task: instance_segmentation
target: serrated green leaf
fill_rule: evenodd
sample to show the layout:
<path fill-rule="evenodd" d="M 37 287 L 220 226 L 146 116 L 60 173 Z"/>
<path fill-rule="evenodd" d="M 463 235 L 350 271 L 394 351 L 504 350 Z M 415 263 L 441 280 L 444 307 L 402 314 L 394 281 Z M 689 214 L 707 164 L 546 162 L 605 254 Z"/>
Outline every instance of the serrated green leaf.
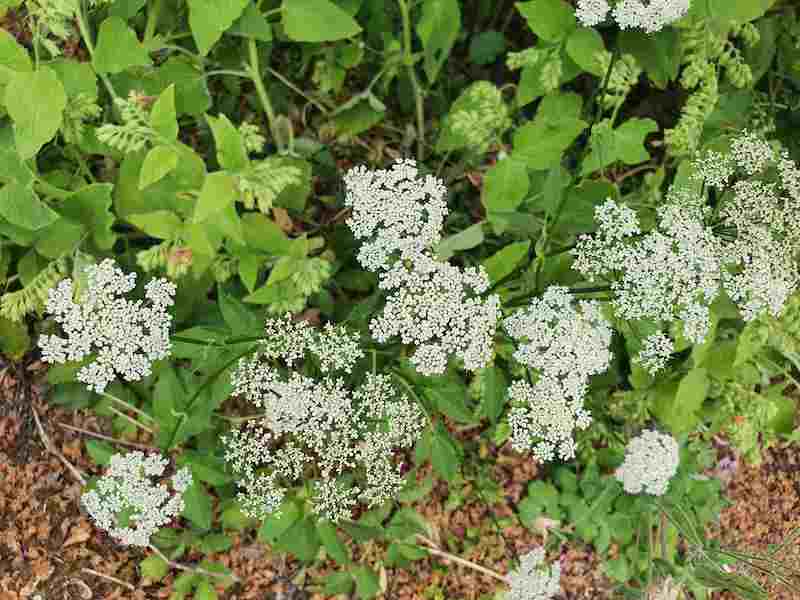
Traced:
<path fill-rule="evenodd" d="M 529 192 L 529 181 L 527 165 L 523 162 L 510 157 L 499 161 L 489 169 L 484 177 L 482 192 L 482 200 L 490 219 L 492 211 L 514 211 L 522 202 Z"/>
<path fill-rule="evenodd" d="M 176 168 L 178 163 L 178 155 L 170 146 L 157 146 L 149 151 L 146 156 L 140 173 L 139 184 L 139 189 L 142 190 L 151 185 L 159 181 Z"/>
<path fill-rule="evenodd" d="M 24 160 L 35 156 L 43 145 L 53 139 L 61 125 L 64 110 L 67 103 L 67 97 L 63 85 L 54 71 L 47 67 L 42 67 L 33 72 L 13 72 L 5 89 L 5 102 L 6 109 L 14 124 L 14 138 L 18 154 Z"/>
<path fill-rule="evenodd" d="M 220 289 L 218 296 L 218 304 L 224 320 L 233 335 L 252 335 L 262 329 L 263 325 L 263 317 L 257 314 L 235 297 L 226 293 Z"/>
<path fill-rule="evenodd" d="M 287 34 L 292 40 L 302 42 L 316 42 L 333 41 L 351 37 L 361 32 L 361 28 L 351 15 L 329 0 L 284 0 L 282 5 L 283 25 Z"/>
<path fill-rule="evenodd" d="M 581 98 L 574 94 L 559 94 L 543 98 L 533 121 L 529 122 L 518 128 L 514 135 L 514 157 L 525 162 L 531 169 L 546 170 L 560 163 L 563 153 L 589 124 L 579 118 Z"/>
<path fill-rule="evenodd" d="M 249 4 L 249 0 L 187 0 L 190 12 L 189 21 L 191 31 L 201 56 L 206 56 L 213 46 L 227 29 L 240 17 L 245 7 Z"/>
<path fill-rule="evenodd" d="M 427 78 L 432 84 L 437 78 L 440 70 L 447 59 L 461 29 L 461 10 L 458 0 L 424 0 L 422 7 L 422 13 L 417 26 L 417 33 L 422 43 L 424 51 L 424 67 Z"/>
<path fill-rule="evenodd" d="M 347 548 L 341 540 L 338 535 L 336 527 L 330 521 L 324 520 L 317 521 L 317 532 L 328 554 L 340 565 L 346 565 L 350 563 L 350 556 Z"/>
<path fill-rule="evenodd" d="M 459 456 L 455 446 L 450 436 L 446 430 L 441 424 L 438 423 L 431 436 L 431 462 L 435 471 L 447 481 L 453 481 L 457 475 L 460 463 Z"/>
<path fill-rule="evenodd" d="M 211 528 L 213 515 L 213 503 L 211 497 L 200 482 L 194 481 L 183 495 L 184 509 L 181 514 L 190 521 L 197 527 L 201 529 L 208 530 Z"/>
<path fill-rule="evenodd" d="M 298 560 L 310 562 L 315 559 L 321 546 L 321 541 L 319 537 L 313 520 L 311 516 L 306 516 L 292 524 L 280 537 L 273 545 L 279 550 L 293 554 Z"/>
<path fill-rule="evenodd" d="M 98 33 L 96 46 L 92 63 L 96 73 L 118 73 L 135 66 L 150 67 L 151 61 L 146 49 L 139 41 L 134 30 L 129 27 L 124 20 L 116 16 L 110 16 L 101 23 Z"/>

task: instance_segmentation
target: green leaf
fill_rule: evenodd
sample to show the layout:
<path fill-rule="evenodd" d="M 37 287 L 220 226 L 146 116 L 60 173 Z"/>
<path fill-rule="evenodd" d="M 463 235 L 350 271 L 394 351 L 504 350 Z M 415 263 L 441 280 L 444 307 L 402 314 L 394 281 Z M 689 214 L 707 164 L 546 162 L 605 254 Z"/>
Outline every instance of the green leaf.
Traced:
<path fill-rule="evenodd" d="M 153 554 L 140 562 L 139 567 L 142 576 L 153 581 L 159 581 L 165 577 L 169 571 L 169 566 L 167 562 L 158 555 Z"/>
<path fill-rule="evenodd" d="M 359 565 L 353 568 L 351 572 L 356 584 L 356 594 L 360 600 L 368 600 L 376 596 L 381 591 L 379 579 L 376 573 L 364 565 Z"/>
<path fill-rule="evenodd" d="M 67 98 L 63 85 L 53 70 L 47 67 L 42 67 L 34 72 L 13 72 L 5 89 L 5 103 L 6 109 L 14 124 L 14 136 L 18 154 L 23 160 L 34 157 L 43 145 L 52 140 L 61 125 L 63 112 L 66 106 Z"/>
<path fill-rule="evenodd" d="M 146 48 L 140 43 L 134 30 L 129 27 L 124 20 L 116 16 L 110 16 L 101 23 L 98 33 L 97 42 L 92 63 L 96 73 L 118 73 L 135 66 L 147 67 L 152 64 Z"/>
<path fill-rule="evenodd" d="M 447 59 L 461 29 L 461 12 L 458 0 L 424 0 L 422 8 L 422 14 L 417 25 L 417 33 L 422 43 L 424 51 L 424 68 L 429 82 L 433 83 L 437 78 L 440 70 Z"/>
<path fill-rule="evenodd" d="M 27 324 L 23 321 L 15 322 L 0 316 L 0 352 L 13 361 L 18 361 L 25 355 L 30 348 L 30 337 L 28 333 Z"/>
<path fill-rule="evenodd" d="M 54 223 L 59 219 L 59 215 L 46 204 L 40 200 L 33 190 L 31 185 L 24 185 L 13 183 L 0 188 L 0 215 L 10 223 L 21 228 L 34 231 L 48 226 Z"/>
<path fill-rule="evenodd" d="M 0 29 L 0 86 L 6 85 L 15 71 L 28 72 L 32 70 L 32 64 L 28 52 L 15 40 L 17 39 L 4 29 Z"/>
<path fill-rule="evenodd" d="M 198 583 L 193 596 L 194 600 L 217 600 L 218 596 L 214 588 L 207 579 L 203 579 Z"/>
<path fill-rule="evenodd" d="M 503 211 L 514 211 L 522 202 L 528 194 L 530 184 L 526 164 L 511 157 L 499 161 L 489 169 L 484 177 L 482 192 L 482 200 L 487 212 L 487 217 L 492 220 L 492 212 Z"/>
<path fill-rule="evenodd" d="M 106 466 L 110 463 L 110 457 L 117 453 L 117 449 L 109 443 L 100 440 L 90 439 L 85 441 L 85 444 L 87 451 L 92 459 L 99 465 Z"/>
<path fill-rule="evenodd" d="M 599 77 L 604 77 L 605 71 L 602 66 L 597 57 L 605 51 L 605 47 L 602 36 L 593 28 L 582 27 L 572 32 L 566 42 L 566 51 L 568 55 L 579 67 L 588 72 Z"/>
<path fill-rule="evenodd" d="M 194 481 L 191 486 L 187 489 L 183 496 L 185 506 L 182 515 L 190 521 L 197 527 L 201 529 L 208 530 L 211 528 L 213 515 L 213 505 L 211 497 L 200 482 Z"/>
<path fill-rule="evenodd" d="M 274 256 L 288 255 L 291 247 L 291 241 L 277 224 L 262 213 L 249 213 L 242 216 L 242 222 L 245 242 L 248 248 L 261 251 Z"/>
<path fill-rule="evenodd" d="M 483 369 L 479 372 L 481 387 L 481 411 L 493 424 L 497 423 L 502 413 L 507 401 L 507 379 L 502 370 L 495 366 L 491 366 Z"/>
<path fill-rule="evenodd" d="M 269 515 L 263 522 L 258 532 L 258 539 L 263 542 L 273 544 L 301 518 L 302 516 L 298 507 L 295 503 L 289 501 L 285 501 L 276 513 Z"/>
<path fill-rule="evenodd" d="M 220 289 L 218 295 L 218 301 L 221 313 L 226 324 L 230 329 L 232 334 L 236 336 L 245 335 L 252 335 L 263 328 L 263 318 L 255 313 L 253 310 L 246 306 L 237 298 L 224 292 Z"/>
<path fill-rule="evenodd" d="M 546 516 L 559 521 L 562 517 L 562 511 L 559 505 L 559 492 L 552 484 L 541 481 L 534 481 L 529 484 L 527 495 L 518 505 L 520 520 L 528 529 L 533 529 L 537 519 L 542 516 Z"/>
<path fill-rule="evenodd" d="M 249 4 L 249 0 L 188 0 L 190 12 L 189 21 L 191 31 L 201 56 L 206 56 L 213 46 L 227 29 L 240 17 L 245 7 Z"/>
<path fill-rule="evenodd" d="M 320 539 L 311 516 L 307 516 L 295 523 L 273 544 L 277 550 L 292 553 L 298 560 L 310 562 L 315 559 L 321 545 Z"/>
<path fill-rule="evenodd" d="M 111 248 L 117 239 L 117 235 L 111 230 L 115 220 L 115 216 L 111 210 L 113 185 L 109 183 L 96 183 L 82 188 L 69 196 L 59 207 L 61 214 L 70 219 L 81 224 L 92 233 L 92 238 L 96 246 L 103 251 Z"/>
<path fill-rule="evenodd" d="M 66 94 L 69 99 L 73 99 L 81 94 L 91 99 L 97 99 L 98 95 L 97 77 L 90 63 L 64 59 L 60 59 L 48 63 L 48 67 L 54 70 L 63 84 Z"/>
<path fill-rule="evenodd" d="M 215 143 L 217 160 L 223 169 L 235 171 L 243 169 L 249 164 L 248 156 L 241 136 L 239 132 L 223 113 L 216 117 L 210 115 L 206 115 L 206 119 L 212 131 Z"/>
<path fill-rule="evenodd" d="M 326 595 L 351 594 L 354 584 L 351 574 L 347 572 L 333 572 L 325 577 L 325 583 L 324 592 Z"/>
<path fill-rule="evenodd" d="M 271 26 L 266 19 L 258 9 L 255 4 L 248 4 L 240 18 L 228 29 L 227 34 L 240 36 L 255 39 L 260 41 L 269 42 L 273 39 Z"/>
<path fill-rule="evenodd" d="M 79 224 L 73 222 L 68 219 L 62 218 L 40 231 L 39 236 L 34 246 L 37 252 L 41 255 L 48 258 L 55 259 L 62 255 L 75 249 L 79 244 L 85 233 L 85 229 Z"/>
<path fill-rule="evenodd" d="M 338 535 L 336 527 L 329 520 L 321 520 L 317 522 L 317 532 L 328 554 L 340 565 L 346 565 L 350 563 L 350 557 L 348 549 L 341 540 Z"/>
<path fill-rule="evenodd" d="M 527 257 L 531 242 L 529 241 L 515 242 L 507 245 L 493 255 L 489 257 L 482 262 L 483 267 L 485 268 L 491 282 L 495 284 L 512 273 L 523 259 Z"/>
<path fill-rule="evenodd" d="M 635 30 L 627 30 L 620 32 L 619 44 L 622 52 L 633 55 L 651 80 L 661 89 L 665 89 L 669 82 L 673 81 L 677 78 L 680 66 L 682 51 L 678 29 L 666 28 L 660 31 L 650 34 Z"/>
<path fill-rule="evenodd" d="M 329 0 L 284 0 L 282 5 L 283 23 L 286 33 L 292 40 L 302 42 L 316 42 L 333 41 L 352 37 L 361 32 L 361 28 L 351 15 Z"/>
<path fill-rule="evenodd" d="M 142 190 L 162 179 L 176 168 L 178 163 L 178 155 L 170 146 L 157 146 L 149 151 L 145 158 L 140 175 L 139 182 L 139 189 Z"/>
<path fill-rule="evenodd" d="M 176 428 L 179 422 L 178 412 L 183 406 L 186 391 L 177 376 L 174 368 L 166 368 L 160 374 L 155 386 L 153 397 L 153 415 L 158 425 L 157 445 L 164 450 L 177 436 Z"/>
<path fill-rule="evenodd" d="M 438 422 L 431 435 L 431 462 L 435 471 L 447 481 L 453 481 L 458 473 L 460 462 L 457 450 L 450 436 L 445 428 Z"/>
<path fill-rule="evenodd" d="M 529 122 L 517 129 L 514 135 L 514 156 L 518 159 L 525 161 L 530 169 L 545 170 L 559 164 L 563 153 L 589 124 L 579 118 L 581 98 L 574 94 L 560 94 L 543 97 L 533 121 Z"/>
<path fill-rule="evenodd" d="M 591 151 L 584 162 L 581 171 L 582 175 L 587 175 L 619 161 L 625 164 L 632 165 L 649 160 L 650 156 L 644 147 L 645 138 L 648 134 L 658 131 L 658 124 L 652 119 L 633 118 L 625 121 L 619 128 L 611 130 L 610 123 L 606 121 L 596 124 L 592 131 L 590 142 Z"/>
<path fill-rule="evenodd" d="M 476 422 L 476 417 L 467 405 L 468 392 L 464 385 L 459 380 L 452 378 L 438 377 L 427 379 L 423 392 L 426 398 L 437 407 L 437 409 L 449 417 L 461 423 L 471 424 Z"/>
<path fill-rule="evenodd" d="M 150 124 L 152 128 L 162 136 L 169 141 L 173 141 L 177 139 L 178 129 L 175 101 L 175 85 L 171 84 L 160 95 L 153 106 L 150 115 Z"/>
<path fill-rule="evenodd" d="M 530 28 L 539 37 L 548 42 L 558 42 L 564 39 L 577 28 L 577 22 L 573 8 L 562 0 L 533 0 L 526 2 L 516 2 L 516 7 L 526 20 Z"/>
<path fill-rule="evenodd" d="M 654 391 L 653 398 L 653 412 L 674 434 L 679 435 L 691 430 L 697 423 L 699 419 L 698 412 L 706 397 L 710 383 L 707 370 L 701 366 L 693 369 L 682 378 L 679 383 L 673 381 L 659 385 Z"/>
<path fill-rule="evenodd" d="M 476 223 L 458 233 L 448 237 L 441 241 L 435 249 L 435 253 L 440 260 L 447 260 L 453 256 L 456 252 L 473 248 L 481 244 L 484 238 L 482 223 Z"/>
<path fill-rule="evenodd" d="M 213 486 L 221 486 L 233 482 L 233 477 L 225 472 L 225 462 L 220 458 L 213 455 L 204 453 L 199 451 L 185 450 L 177 459 L 177 465 L 180 467 L 189 466 L 194 479 L 200 481 L 207 483 Z"/>
<path fill-rule="evenodd" d="M 215 172 L 206 176 L 196 205 L 193 217 L 193 222 L 198 223 L 206 221 L 227 207 L 234 203 L 237 196 L 236 186 L 233 178 L 225 172 Z"/>
<path fill-rule="evenodd" d="M 490 30 L 479 33 L 471 38 L 469 49 L 469 57 L 471 62 L 480 65 L 488 65 L 494 63 L 504 52 L 506 48 L 506 41 L 502 32 Z"/>
<path fill-rule="evenodd" d="M 148 235 L 156 238 L 169 240 L 177 238 L 183 230 L 183 223 L 179 217 L 171 211 L 159 210 L 153 212 L 130 215 L 126 219 L 135 226 L 140 229 Z"/>

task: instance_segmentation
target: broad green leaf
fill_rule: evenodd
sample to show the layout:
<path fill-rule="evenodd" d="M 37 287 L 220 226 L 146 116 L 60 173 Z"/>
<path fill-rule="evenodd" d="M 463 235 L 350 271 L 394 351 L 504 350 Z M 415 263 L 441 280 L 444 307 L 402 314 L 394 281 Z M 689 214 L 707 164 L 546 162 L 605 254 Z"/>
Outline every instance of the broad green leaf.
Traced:
<path fill-rule="evenodd" d="M 273 545 L 278 550 L 291 553 L 299 560 L 309 562 L 315 559 L 321 546 L 321 542 L 314 524 L 314 520 L 311 516 L 307 516 L 293 523 L 280 537 Z"/>
<path fill-rule="evenodd" d="M 457 422 L 471 424 L 476 422 L 476 417 L 467 405 L 468 391 L 460 381 L 450 378 L 439 377 L 429 379 L 423 390 L 424 396 L 441 412 Z"/>
<path fill-rule="evenodd" d="M 715 22 L 718 28 L 729 26 L 731 21 L 741 24 L 752 21 L 764 15 L 769 8 L 774 4 L 776 0 L 703 0 L 692 3 L 689 12 L 689 16 L 695 16 L 708 19 Z"/>
<path fill-rule="evenodd" d="M 220 166 L 224 169 L 235 171 L 243 169 L 247 166 L 249 162 L 246 150 L 241 136 L 239 132 L 223 113 L 216 117 L 210 115 L 206 115 L 206 119 L 212 131 L 215 143 L 217 160 Z"/>
<path fill-rule="evenodd" d="M 462 231 L 446 238 L 439 243 L 435 249 L 437 257 L 441 260 L 447 260 L 455 254 L 456 252 L 473 248 L 481 244 L 484 238 L 482 223 L 476 223 Z"/>
<path fill-rule="evenodd" d="M 135 66 L 150 67 L 151 61 L 146 48 L 140 43 L 134 30 L 129 27 L 122 18 L 114 16 L 110 16 L 101 23 L 98 33 L 97 42 L 92 63 L 97 73 L 118 73 Z"/>
<path fill-rule="evenodd" d="M 150 236 L 161 239 L 175 239 L 184 229 L 182 220 L 174 213 L 169 211 L 159 210 L 152 212 L 131 215 L 125 219 Z"/>
<path fill-rule="evenodd" d="M 189 7 L 189 22 L 191 31 L 201 56 L 206 56 L 213 46 L 227 29 L 239 18 L 245 7 L 249 4 L 249 0 L 187 0 Z"/>
<path fill-rule="evenodd" d="M 117 16 L 125 20 L 132 18 L 145 6 L 147 0 L 115 0 L 109 7 L 109 14 L 112 15 Z"/>
<path fill-rule="evenodd" d="M 169 146 L 157 146 L 149 151 L 146 156 L 140 173 L 139 184 L 139 189 L 142 190 L 151 185 L 159 181 L 176 168 L 178 163 L 178 156 L 174 149 Z"/>
<path fill-rule="evenodd" d="M 246 306 L 237 298 L 220 289 L 218 295 L 218 304 L 224 320 L 233 335 L 237 336 L 244 335 L 252 335 L 263 327 L 263 317 L 255 313 L 251 308 Z"/>
<path fill-rule="evenodd" d="M 380 583 L 377 574 L 368 567 L 363 565 L 358 565 L 352 569 L 351 573 L 356 584 L 356 594 L 360 600 L 369 600 L 377 595 L 380 591 Z"/>
<path fill-rule="evenodd" d="M 566 51 L 569 57 L 579 66 L 584 70 L 599 77 L 603 77 L 605 72 L 601 64 L 598 60 L 598 54 L 605 52 L 605 47 L 602 36 L 593 28 L 582 27 L 577 29 L 571 33 L 566 42 Z"/>
<path fill-rule="evenodd" d="M 488 418 L 492 424 L 496 424 L 507 402 L 507 379 L 502 370 L 495 366 L 488 366 L 477 373 L 480 378 L 481 390 L 481 413 Z"/>
<path fill-rule="evenodd" d="M 458 452 L 447 430 L 439 422 L 431 435 L 431 462 L 435 471 L 447 481 L 453 481 L 457 474 L 459 469 L 460 463 Z"/>
<path fill-rule="evenodd" d="M 327 520 L 319 520 L 317 523 L 317 532 L 328 554 L 340 565 L 346 565 L 350 563 L 350 556 L 347 548 L 338 535 L 336 526 Z"/>
<path fill-rule="evenodd" d="M 353 578 L 349 572 L 333 572 L 325 577 L 325 582 L 324 593 L 332 596 L 342 594 L 349 594 L 352 592 L 354 584 Z"/>
<path fill-rule="evenodd" d="M 160 556 L 153 554 L 140 562 L 139 566 L 142 576 L 153 581 L 159 581 L 164 578 L 169 571 L 169 565 Z"/>
<path fill-rule="evenodd" d="M 249 249 L 261 251 L 274 256 L 288 255 L 291 248 L 291 241 L 275 222 L 262 213 L 246 213 L 242 218 L 245 241 Z"/>
<path fill-rule="evenodd" d="M 293 502 L 289 501 L 285 501 L 276 513 L 270 514 L 263 522 L 258 532 L 258 539 L 263 542 L 273 544 L 301 518 L 301 513 L 297 505 Z"/>
<path fill-rule="evenodd" d="M 211 528 L 213 515 L 213 505 L 211 497 L 200 482 L 194 481 L 184 494 L 183 499 L 185 506 L 182 515 L 190 521 L 197 527 L 201 529 L 207 530 Z"/>
<path fill-rule="evenodd" d="M 53 139 L 60 126 L 67 99 L 63 85 L 54 71 L 46 66 L 34 72 L 15 72 L 11 77 L 5 89 L 5 103 L 6 109 L 14 124 L 14 137 L 19 156 L 24 160 L 35 156 L 43 145 Z"/>
<path fill-rule="evenodd" d="M 39 232 L 39 236 L 34 247 L 38 253 L 47 258 L 55 259 L 66 253 L 73 251 L 80 243 L 85 233 L 84 227 L 65 218 L 61 218 Z"/>
<path fill-rule="evenodd" d="M 562 0 L 533 0 L 526 2 L 516 2 L 516 7 L 526 20 L 532 31 L 542 39 L 548 42 L 558 42 L 564 39 L 577 28 L 577 22 L 573 8 Z"/>
<path fill-rule="evenodd" d="M 111 210 L 113 185 L 109 183 L 96 183 L 85 187 L 75 192 L 62 202 L 59 208 L 61 214 L 76 222 L 81 223 L 92 234 L 92 238 L 96 246 L 103 251 L 111 248 L 118 237 L 111 229 L 115 221 L 115 216 Z"/>
<path fill-rule="evenodd" d="M 268 42 L 272 41 L 272 27 L 256 6 L 256 4 L 248 4 L 240 18 L 228 29 L 227 34 L 251 38 L 261 41 Z"/>
<path fill-rule="evenodd" d="M 519 264 L 528 254 L 531 243 L 528 239 L 528 241 L 516 242 L 509 244 L 482 262 L 483 267 L 485 268 L 491 282 L 495 284 L 502 280 L 506 276 L 510 275 Z"/>
<path fill-rule="evenodd" d="M 175 103 L 175 87 L 174 84 L 166 88 L 160 95 L 153 106 L 150 115 L 150 123 L 151 127 L 168 141 L 173 141 L 177 139 L 178 127 Z"/>
<path fill-rule="evenodd" d="M 234 203 L 237 196 L 235 183 L 232 177 L 224 172 L 215 172 L 206 176 L 195 209 L 193 220 L 194 223 L 199 223 L 205 221 L 214 216 L 228 206 Z"/>
<path fill-rule="evenodd" d="M 232 476 L 225 472 L 225 463 L 221 458 L 199 451 L 185 450 L 177 459 L 177 465 L 180 467 L 189 466 L 194 479 L 200 481 L 207 483 L 213 486 L 220 486 L 225 485 L 233 481 Z"/>
<path fill-rule="evenodd" d="M 514 140 L 514 157 L 525 161 L 530 169 L 545 170 L 560 163 L 563 153 L 589 124 L 579 118 L 581 99 L 575 94 L 560 94 L 543 98 L 533 121 L 527 123 L 515 131 Z"/>
<path fill-rule="evenodd" d="M 92 68 L 91 64 L 87 62 L 79 62 L 75 60 L 60 59 L 48 63 L 48 67 L 54 70 L 64 86 L 65 92 L 68 98 L 72 99 L 82 94 L 89 98 L 94 99 L 98 98 L 97 76 Z"/>
<path fill-rule="evenodd" d="M 644 147 L 645 138 L 648 134 L 658 131 L 658 124 L 651 119 L 631 118 L 615 129 L 611 130 L 609 121 L 605 120 L 595 125 L 592 131 L 590 142 L 591 151 L 584 162 L 581 171 L 582 175 L 587 175 L 619 161 L 628 165 L 633 165 L 649 160 L 650 156 Z"/>
<path fill-rule="evenodd" d="M 59 219 L 59 215 L 46 204 L 40 200 L 33 190 L 31 185 L 24 186 L 17 183 L 11 183 L 0 188 L 0 216 L 13 225 L 29 230 L 35 231 L 50 225 Z"/>
<path fill-rule="evenodd" d="M 665 89 L 669 82 L 677 78 L 681 60 L 681 48 L 679 32 L 673 28 L 665 28 L 660 31 L 650 34 L 635 30 L 627 30 L 620 33 L 619 43 L 622 52 L 631 54 L 644 69 L 649 77 L 659 88 Z"/>
<path fill-rule="evenodd" d="M 0 29 L 0 86 L 6 85 L 13 73 L 17 71 L 28 72 L 32 70 L 32 64 L 27 51 L 18 43 L 14 37 L 4 29 Z"/>
<path fill-rule="evenodd" d="M 24 321 L 15 322 L 0 316 L 0 352 L 13 361 L 18 361 L 27 353 L 30 348 L 30 338 L 27 325 Z"/>
<path fill-rule="evenodd" d="M 205 579 L 198 583 L 193 595 L 194 600 L 217 600 L 219 596 L 209 580 Z"/>
<path fill-rule="evenodd" d="M 652 405 L 653 412 L 674 434 L 678 435 L 689 431 L 697 424 L 699 417 L 697 413 L 705 400 L 709 384 L 707 368 L 697 367 L 688 372 L 679 382 L 673 381 L 665 382 L 657 386 L 653 392 Z"/>
<path fill-rule="evenodd" d="M 93 461 L 99 465 L 106 466 L 110 463 L 110 458 L 119 451 L 112 445 L 104 441 L 92 439 L 90 441 L 88 438 L 85 442 L 86 449 Z"/>
<path fill-rule="evenodd" d="M 282 5 L 283 23 L 286 33 L 292 40 L 302 42 L 317 42 L 332 41 L 349 38 L 361 32 L 361 28 L 351 15 L 329 0 L 284 0 Z"/>
<path fill-rule="evenodd" d="M 559 505 L 559 492 L 552 484 L 542 481 L 534 481 L 529 484 L 527 495 L 518 505 L 520 520 L 527 528 L 532 529 L 539 517 L 544 516 L 557 520 L 562 518 L 562 511 Z"/>
<path fill-rule="evenodd" d="M 422 14 L 417 25 L 417 33 L 422 43 L 424 51 L 424 68 L 428 79 L 432 84 L 437 78 L 440 70 L 447 59 L 461 29 L 461 12 L 458 0 L 424 0 L 422 7 Z"/>
<path fill-rule="evenodd" d="M 528 193 L 530 184 L 526 164 L 516 159 L 512 156 L 499 161 L 489 169 L 484 177 L 482 192 L 482 200 L 490 220 L 492 211 L 514 211 L 522 202 Z"/>
<path fill-rule="evenodd" d="M 338 140 L 345 140 L 358 135 L 372 128 L 384 119 L 386 114 L 385 110 L 377 110 L 372 106 L 368 100 L 362 100 L 353 106 L 337 113 L 332 119 L 332 123 Z"/>
<path fill-rule="evenodd" d="M 488 65 L 494 63 L 504 52 L 506 48 L 506 39 L 502 32 L 490 30 L 474 35 L 470 41 L 469 54 L 470 61 L 479 65 Z"/>

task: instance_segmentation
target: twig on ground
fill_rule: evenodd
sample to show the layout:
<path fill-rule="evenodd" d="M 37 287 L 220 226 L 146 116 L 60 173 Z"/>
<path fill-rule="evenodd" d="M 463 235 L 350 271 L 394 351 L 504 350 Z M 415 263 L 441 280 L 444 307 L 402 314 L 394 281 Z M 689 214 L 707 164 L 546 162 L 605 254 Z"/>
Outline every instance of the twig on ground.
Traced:
<path fill-rule="evenodd" d="M 172 568 L 208 576 L 233 580 L 235 582 L 239 582 L 241 581 L 237 576 L 232 573 L 228 574 L 209 571 L 200 567 L 192 566 L 172 561 L 157 548 L 151 544 L 149 547 L 153 551 Z"/>
<path fill-rule="evenodd" d="M 417 538 L 426 544 L 426 549 L 430 554 L 447 559 L 492 577 L 508 584 L 509 582 L 507 577 L 493 570 L 468 560 L 441 550 L 437 549 L 432 541 L 424 536 L 417 534 Z"/>
<path fill-rule="evenodd" d="M 46 450 L 58 457 L 67 468 L 76 478 L 80 482 L 82 486 L 86 486 L 86 481 L 81 471 L 67 460 L 60 451 L 57 450 L 42 426 L 38 413 L 35 407 L 31 403 L 30 407 L 33 414 L 38 431 Z M 19 385 L 24 385 L 21 381 Z"/>
<path fill-rule="evenodd" d="M 114 443 L 149 451 L 154 451 L 158 450 L 154 446 L 117 439 L 100 433 L 91 431 L 61 422 L 56 423 L 61 427 L 69 430 Z"/>
<path fill-rule="evenodd" d="M 100 578 L 110 581 L 127 588 L 131 590 L 136 590 L 135 586 L 127 582 L 121 580 L 112 576 L 101 573 L 89 568 L 83 568 L 82 571 Z"/>

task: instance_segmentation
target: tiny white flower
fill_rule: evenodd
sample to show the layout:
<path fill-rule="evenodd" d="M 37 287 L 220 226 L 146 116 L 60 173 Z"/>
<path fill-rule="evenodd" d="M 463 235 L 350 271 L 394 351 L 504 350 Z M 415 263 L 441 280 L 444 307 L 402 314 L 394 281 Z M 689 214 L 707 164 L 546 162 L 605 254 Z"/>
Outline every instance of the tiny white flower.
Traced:
<path fill-rule="evenodd" d="M 583 26 L 588 27 L 593 27 L 605 21 L 611 8 L 609 4 L 606 0 L 578 0 L 576 7 L 576 16 Z"/>
<path fill-rule="evenodd" d="M 545 563 L 545 552 L 543 548 L 537 548 L 520 557 L 520 567 L 508 575 L 509 589 L 505 596 L 505 600 L 550 600 L 560 593 L 561 589 L 560 583 L 561 567 L 557 562 L 548 567 Z"/>
<path fill-rule="evenodd" d="M 665 367 L 674 349 L 674 345 L 671 339 L 663 333 L 659 332 L 649 336 L 642 341 L 642 345 L 639 353 L 634 360 L 650 373 L 654 375 Z"/>
<path fill-rule="evenodd" d="M 677 442 L 672 436 L 652 430 L 645 430 L 639 436 L 634 438 L 628 443 L 624 462 L 615 472 L 616 479 L 621 482 L 626 492 L 630 494 L 638 494 L 644 491 L 649 494 L 661 496 L 666 493 L 669 482 L 677 472 L 679 464 L 679 447 Z"/>
<path fill-rule="evenodd" d="M 621 29 L 638 28 L 642 29 L 647 33 L 654 33 L 661 30 L 667 25 L 685 16 L 690 8 L 690 0 L 622 0 L 614 7 L 612 15 Z"/>
<path fill-rule="evenodd" d="M 148 546 L 152 535 L 162 526 L 168 523 L 182 512 L 184 507 L 182 496 L 192 482 L 191 471 L 186 467 L 182 468 L 171 478 L 172 492 L 162 483 L 155 483 L 152 479 L 162 475 L 168 463 L 167 459 L 155 454 L 146 457 L 140 450 L 126 454 L 116 454 L 111 457 L 108 471 L 97 483 L 96 488 L 82 495 L 82 502 L 97 525 L 125 545 Z M 129 521 L 126 525 L 119 521 L 124 514 Z"/>
<path fill-rule="evenodd" d="M 65 279 L 50 291 L 46 309 L 67 334 L 65 338 L 54 335 L 42 335 L 39 340 L 43 360 L 51 364 L 82 360 L 90 354 L 96 354 L 95 360 L 78 370 L 77 379 L 100 394 L 118 373 L 126 381 L 137 381 L 150 374 L 152 362 L 169 356 L 171 346 L 169 336 L 171 317 L 166 310 L 173 304 L 176 289 L 174 284 L 164 279 L 152 280 L 145 285 L 145 302 L 127 300 L 121 297 L 135 288 L 136 273 L 124 274 L 110 258 L 99 264 L 87 267 L 87 288 L 76 303 L 72 279 Z"/>

